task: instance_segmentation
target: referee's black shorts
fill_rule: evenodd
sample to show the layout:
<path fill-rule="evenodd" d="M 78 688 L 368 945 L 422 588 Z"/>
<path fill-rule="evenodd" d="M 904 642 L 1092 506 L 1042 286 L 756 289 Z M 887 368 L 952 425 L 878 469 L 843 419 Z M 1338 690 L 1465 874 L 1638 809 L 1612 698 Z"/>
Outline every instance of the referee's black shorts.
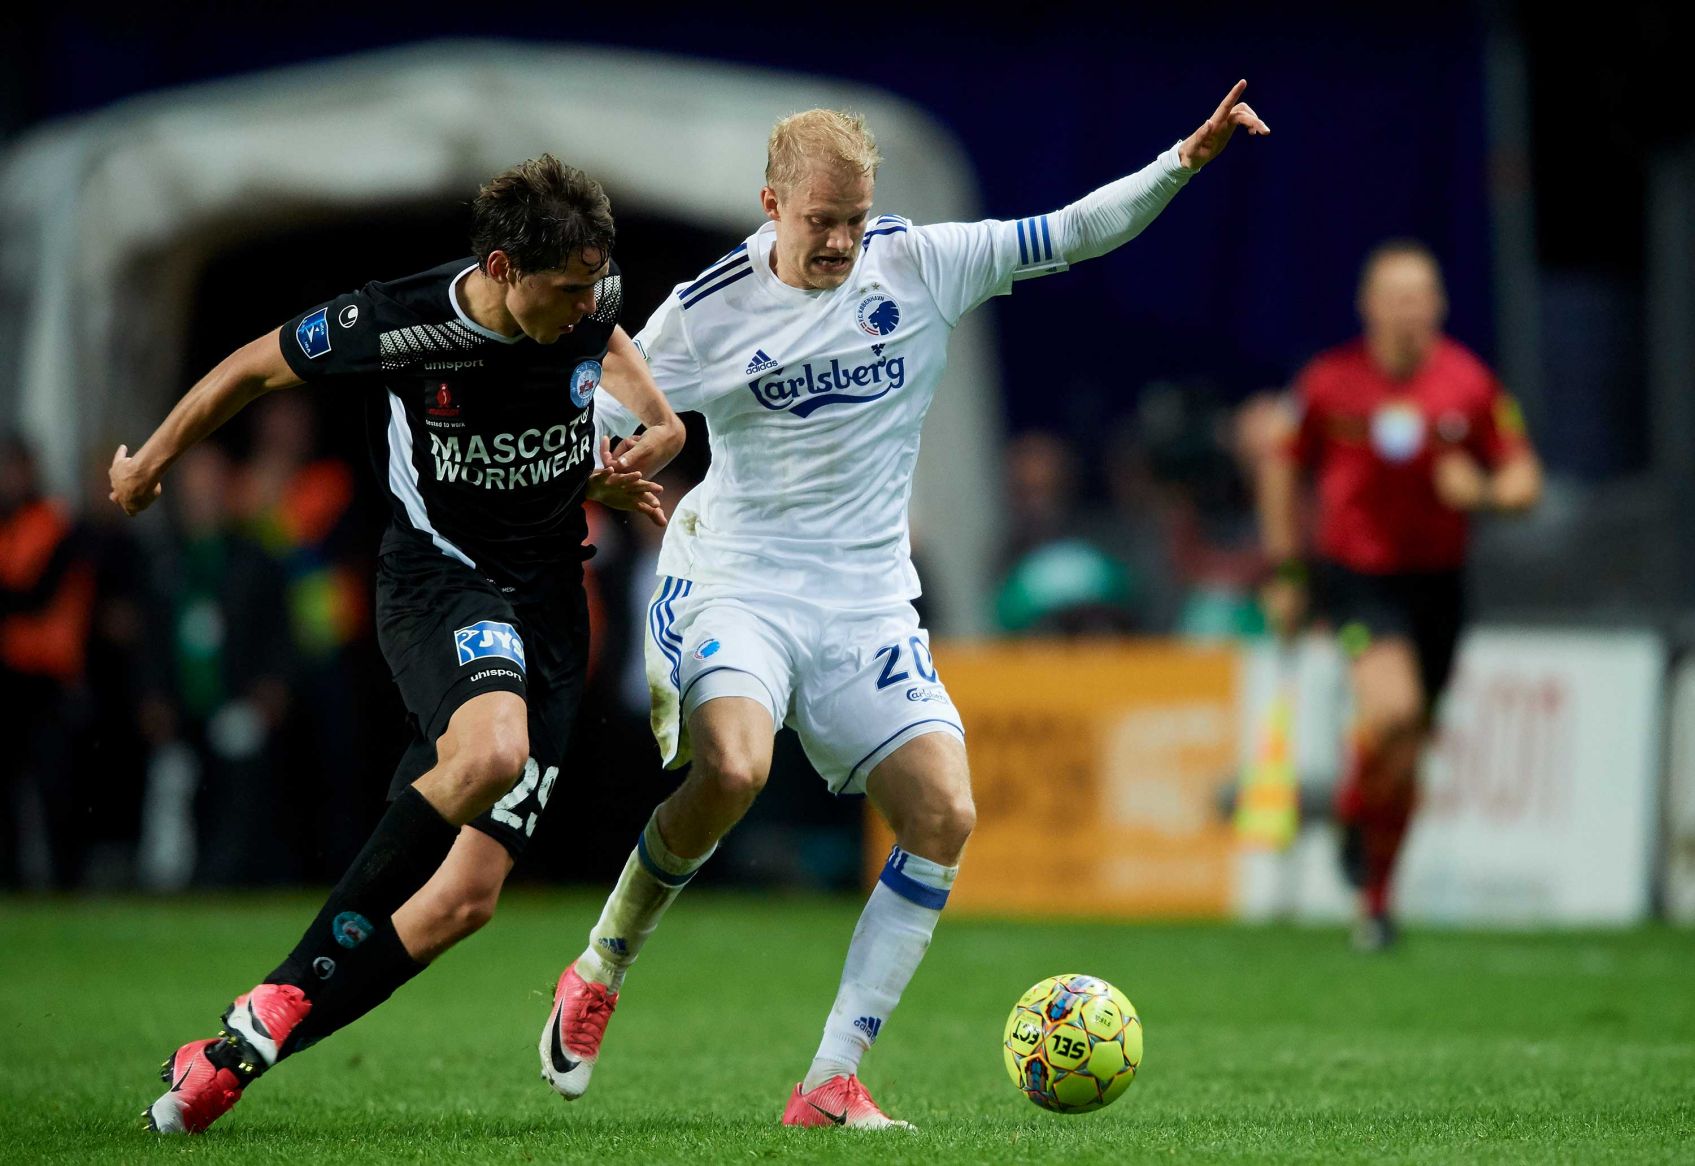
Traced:
<path fill-rule="evenodd" d="M 430 549 L 395 548 L 392 542 L 378 560 L 376 618 L 379 644 L 406 706 L 415 733 L 393 776 L 391 798 L 436 764 L 436 744 L 457 709 L 473 697 L 492 691 L 511 691 L 526 699 L 531 759 L 511 791 L 469 825 L 499 841 L 517 860 L 547 806 L 566 754 L 584 687 L 589 643 L 587 603 L 577 562 L 562 565 L 560 586 L 543 600 L 515 603 L 490 581 L 462 563 Z"/>
<path fill-rule="evenodd" d="M 1313 596 L 1316 613 L 1330 621 L 1349 657 L 1357 657 L 1373 643 L 1392 636 L 1410 639 L 1416 654 L 1427 709 L 1433 709 L 1450 678 L 1464 615 L 1463 570 L 1377 574 L 1358 572 L 1331 561 L 1316 563 L 1313 579 Z"/>

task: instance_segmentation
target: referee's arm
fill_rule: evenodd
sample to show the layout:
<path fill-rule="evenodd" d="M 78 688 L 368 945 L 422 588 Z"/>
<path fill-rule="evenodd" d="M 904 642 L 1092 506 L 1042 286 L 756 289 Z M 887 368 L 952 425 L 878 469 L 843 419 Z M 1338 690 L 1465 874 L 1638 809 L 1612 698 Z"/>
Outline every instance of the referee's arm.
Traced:
<path fill-rule="evenodd" d="M 110 469 L 111 499 L 131 517 L 148 507 L 162 492 L 161 479 L 168 468 L 190 447 L 205 438 L 252 401 L 268 392 L 304 383 L 288 365 L 282 352 L 279 329 L 248 343 L 223 360 L 184 395 L 142 447 L 132 456 L 123 444 L 117 449 Z"/>

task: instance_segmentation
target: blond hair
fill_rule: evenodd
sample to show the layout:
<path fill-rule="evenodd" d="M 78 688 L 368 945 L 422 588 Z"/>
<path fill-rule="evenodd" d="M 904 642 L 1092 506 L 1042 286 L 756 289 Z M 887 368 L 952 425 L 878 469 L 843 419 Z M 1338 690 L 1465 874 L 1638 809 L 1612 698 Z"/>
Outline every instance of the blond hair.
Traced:
<path fill-rule="evenodd" d="M 780 195 L 788 194 L 815 167 L 824 167 L 839 173 L 875 177 L 881 159 L 874 137 L 866 126 L 862 115 L 825 109 L 812 109 L 787 116 L 776 123 L 769 138 L 765 183 Z"/>

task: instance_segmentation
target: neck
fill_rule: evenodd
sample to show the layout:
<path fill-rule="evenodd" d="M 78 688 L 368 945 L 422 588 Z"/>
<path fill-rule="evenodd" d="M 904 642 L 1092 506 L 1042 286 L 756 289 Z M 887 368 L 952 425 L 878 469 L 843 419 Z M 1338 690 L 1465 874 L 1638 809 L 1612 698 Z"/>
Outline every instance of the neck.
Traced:
<path fill-rule="evenodd" d="M 1392 337 L 1367 337 L 1367 346 L 1374 363 L 1387 374 L 1397 379 L 1404 379 L 1412 374 L 1424 361 L 1433 346 L 1433 340 L 1417 340 L 1407 343 L 1400 342 Z"/>
<path fill-rule="evenodd" d="M 459 284 L 456 290 L 460 305 L 471 319 L 480 326 L 504 336 L 516 336 L 521 329 L 506 307 L 503 285 L 492 279 L 477 266 Z"/>
<path fill-rule="evenodd" d="M 769 256 L 769 263 L 772 270 L 779 281 L 789 286 L 802 290 L 813 290 L 801 280 L 798 272 L 787 270 L 785 264 L 781 261 L 779 248 L 773 244 Z"/>

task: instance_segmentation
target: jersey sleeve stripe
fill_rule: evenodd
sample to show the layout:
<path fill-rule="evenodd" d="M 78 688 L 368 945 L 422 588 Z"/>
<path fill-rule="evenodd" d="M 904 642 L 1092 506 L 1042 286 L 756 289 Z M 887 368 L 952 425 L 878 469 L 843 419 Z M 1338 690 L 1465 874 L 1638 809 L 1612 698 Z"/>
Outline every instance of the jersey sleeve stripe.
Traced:
<path fill-rule="evenodd" d="M 750 263 L 750 258 L 743 253 L 732 257 L 728 262 L 723 262 L 710 268 L 692 284 L 678 293 L 679 298 L 686 299 L 720 276 L 736 268 Z"/>
<path fill-rule="evenodd" d="M 439 533 L 430 522 L 424 501 L 419 490 L 417 469 L 412 460 L 413 448 L 412 431 L 403 405 L 398 395 L 390 391 L 391 416 L 388 431 L 389 450 L 388 481 L 390 489 L 401 501 L 414 528 L 429 535 L 434 545 L 443 552 L 474 570 L 477 564 L 458 547 Z"/>
<path fill-rule="evenodd" d="M 1017 231 L 1020 254 L 1020 265 L 1026 265 L 1029 261 L 1029 254 L 1026 241 L 1025 228 L 1024 220 L 1020 220 L 1017 224 Z"/>
<path fill-rule="evenodd" d="M 1040 219 L 1044 258 L 1052 261 L 1053 255 L 1047 215 L 1043 215 Z"/>
<path fill-rule="evenodd" d="M 728 277 L 698 293 L 691 298 L 684 298 L 682 302 L 685 310 L 691 307 L 726 287 L 755 273 L 751 264 L 745 264 Z M 686 290 L 679 296 L 686 296 L 690 293 Z"/>

